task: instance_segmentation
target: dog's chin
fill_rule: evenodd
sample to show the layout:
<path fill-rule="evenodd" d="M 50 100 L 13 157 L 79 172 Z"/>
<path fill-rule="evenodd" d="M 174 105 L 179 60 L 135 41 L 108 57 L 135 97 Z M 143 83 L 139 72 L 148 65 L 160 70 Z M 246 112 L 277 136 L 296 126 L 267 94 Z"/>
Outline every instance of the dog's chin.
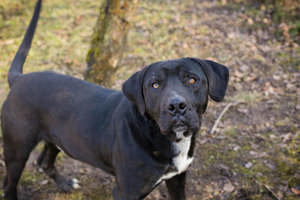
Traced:
<path fill-rule="evenodd" d="M 191 136 L 192 134 L 192 132 L 188 126 L 173 126 L 175 127 L 170 127 L 164 131 L 162 130 L 161 129 L 162 134 L 166 136 L 171 142 L 179 142 L 185 138 Z"/>
<path fill-rule="evenodd" d="M 179 142 L 183 139 L 190 136 L 194 133 L 198 131 L 199 127 L 197 126 L 199 125 L 198 120 L 196 121 L 191 121 L 194 123 L 190 123 L 187 121 L 175 121 L 167 120 L 163 118 L 161 118 L 157 120 L 157 124 L 160 130 L 161 134 L 165 136 L 166 138 L 172 142 Z"/>
<path fill-rule="evenodd" d="M 181 127 L 176 127 L 172 128 L 172 130 L 175 140 L 175 142 L 179 142 L 183 139 L 192 135 L 192 131 L 190 131 L 190 129 L 186 126 L 179 126 Z"/>

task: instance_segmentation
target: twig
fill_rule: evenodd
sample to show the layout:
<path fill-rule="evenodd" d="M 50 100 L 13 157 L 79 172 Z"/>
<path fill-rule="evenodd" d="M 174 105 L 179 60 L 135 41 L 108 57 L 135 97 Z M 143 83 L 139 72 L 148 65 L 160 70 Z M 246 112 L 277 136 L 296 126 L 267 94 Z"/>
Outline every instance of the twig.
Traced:
<path fill-rule="evenodd" d="M 270 190 L 272 189 L 268 186 L 264 184 L 263 183 L 264 188 L 268 191 L 273 198 L 277 200 L 281 200 L 281 198 L 279 198 L 273 190 Z"/>
<path fill-rule="evenodd" d="M 213 126 L 210 132 L 210 134 L 212 134 L 216 131 L 215 130 L 217 127 L 221 119 L 228 109 L 232 106 L 234 106 L 242 102 L 240 101 L 236 101 L 238 102 L 234 102 L 228 103 L 218 117 Z"/>
<path fill-rule="evenodd" d="M 1 166 L 5 166 L 5 162 L 4 161 L 0 159 L 0 166 L 3 165 Z"/>
<path fill-rule="evenodd" d="M 277 200 L 281 200 L 281 198 L 276 195 L 276 194 L 268 185 L 260 183 L 257 179 L 254 178 L 255 183 L 260 187 L 263 187 L 266 191 L 267 189 L 268 194 L 274 199 Z"/>

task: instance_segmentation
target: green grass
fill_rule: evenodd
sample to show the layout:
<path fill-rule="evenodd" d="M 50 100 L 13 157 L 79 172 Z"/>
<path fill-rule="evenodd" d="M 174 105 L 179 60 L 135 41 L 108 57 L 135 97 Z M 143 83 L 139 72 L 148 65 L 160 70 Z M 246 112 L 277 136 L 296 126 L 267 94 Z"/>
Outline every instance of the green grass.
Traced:
<path fill-rule="evenodd" d="M 62 1 L 54 0 L 44 2 L 39 22 L 31 50 L 24 66 L 24 73 L 43 70 L 53 70 L 58 72 L 70 74 L 74 76 L 81 77 L 84 70 L 86 53 L 89 47 L 90 36 L 96 19 L 98 8 L 98 1 L 74 1 L 70 0 Z M 1 14 L 8 16 L 0 21 L 0 46 L 1 50 L 0 61 L 0 83 L 2 86 L 0 89 L 0 104 L 4 99 L 8 90 L 7 82 L 6 81 L 8 68 L 22 39 L 32 14 L 35 1 L 31 0 L 24 2 L 20 0 L 10 1 L 6 0 L 0 2 Z"/>

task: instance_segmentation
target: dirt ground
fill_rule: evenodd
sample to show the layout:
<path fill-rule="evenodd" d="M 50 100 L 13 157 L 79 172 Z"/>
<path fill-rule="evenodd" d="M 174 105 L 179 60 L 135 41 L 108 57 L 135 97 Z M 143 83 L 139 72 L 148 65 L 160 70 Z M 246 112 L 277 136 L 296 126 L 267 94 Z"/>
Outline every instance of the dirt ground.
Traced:
<path fill-rule="evenodd" d="M 203 120 L 202 128 L 197 138 L 195 159 L 188 173 L 186 193 L 189 200 L 276 200 L 280 199 L 293 200 L 300 199 L 296 194 L 300 183 L 300 131 L 299 127 L 300 117 L 300 75 L 299 71 L 300 59 L 299 43 L 287 40 L 278 41 L 274 34 L 274 29 L 269 16 L 249 15 L 245 6 L 238 7 L 212 0 L 168 1 L 151 0 L 141 2 L 133 21 L 133 26 L 128 38 L 129 47 L 122 62 L 123 68 L 117 73 L 115 88 L 119 88 L 124 80 L 141 67 L 155 61 L 190 56 L 214 60 L 228 66 L 230 70 L 230 82 L 225 101 L 218 103 L 210 102 Z M 77 178 L 80 182 L 81 188 L 69 194 L 62 194 L 52 181 L 36 168 L 34 161 L 41 149 L 40 144 L 32 154 L 19 185 L 19 196 L 21 200 L 37 200 L 41 199 L 58 200 L 80 199 L 85 200 L 101 200 L 112 199 L 111 192 L 114 182 L 112 177 L 99 170 L 73 160 L 61 152 L 57 162 L 58 168 L 64 175 Z M 65 40 L 68 41 L 69 55 L 58 55 L 59 59 L 55 60 L 55 56 L 49 56 L 49 61 L 40 58 L 34 63 L 36 47 L 44 48 L 53 45 L 38 33 L 29 62 L 30 64 L 38 64 L 39 68 L 29 68 L 33 71 L 42 69 L 41 63 L 56 71 L 80 77 L 84 70 L 84 54 L 78 59 L 70 50 L 74 48 L 73 35 L 66 33 Z M 83 49 L 86 53 L 93 23 L 87 19 L 96 18 L 97 8 L 86 17 L 81 9 L 76 16 L 72 12 L 64 17 L 71 18 L 74 30 L 86 23 L 89 27 L 87 33 L 82 36 L 81 43 L 74 42 L 77 46 L 84 42 Z M 4 98 L 7 93 L 5 70 L 12 56 L 10 52 L 10 58 L 4 57 L 7 61 L 2 61 L 0 95 Z M 147 200 L 159 200 L 168 199 L 165 185 L 161 184 L 156 190 L 151 193 Z M 24 30 L 20 29 L 18 38 L 0 38 L 0 47 L 8 47 L 12 42 L 14 49 Z M 3 152 L 0 147 L 0 181 L 4 176 Z M 46 18 L 42 17 L 37 32 L 42 32 Z M 53 4 L 45 3 L 44 10 Z M 224 115 L 216 122 L 222 111 Z M 63 8 L 69 10 L 74 5 Z M 212 133 L 214 124 L 218 125 Z M 52 16 L 57 20 L 61 17 Z M 57 52 L 62 50 L 57 48 Z"/>

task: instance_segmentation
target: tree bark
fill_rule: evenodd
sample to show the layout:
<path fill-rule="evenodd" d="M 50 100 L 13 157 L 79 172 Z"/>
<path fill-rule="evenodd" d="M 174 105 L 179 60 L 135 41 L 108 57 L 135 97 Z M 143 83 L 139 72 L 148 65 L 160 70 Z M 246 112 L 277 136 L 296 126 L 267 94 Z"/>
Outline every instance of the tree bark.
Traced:
<path fill-rule="evenodd" d="M 109 87 L 111 87 L 114 81 L 113 76 L 116 70 L 118 69 L 120 60 L 121 60 L 126 47 L 127 37 L 129 29 L 129 17 L 134 13 L 138 3 L 138 0 L 101 0 L 100 11 L 92 37 L 91 46 L 86 58 L 87 65 L 87 69 L 85 75 L 85 79 L 92 82 Z"/>

